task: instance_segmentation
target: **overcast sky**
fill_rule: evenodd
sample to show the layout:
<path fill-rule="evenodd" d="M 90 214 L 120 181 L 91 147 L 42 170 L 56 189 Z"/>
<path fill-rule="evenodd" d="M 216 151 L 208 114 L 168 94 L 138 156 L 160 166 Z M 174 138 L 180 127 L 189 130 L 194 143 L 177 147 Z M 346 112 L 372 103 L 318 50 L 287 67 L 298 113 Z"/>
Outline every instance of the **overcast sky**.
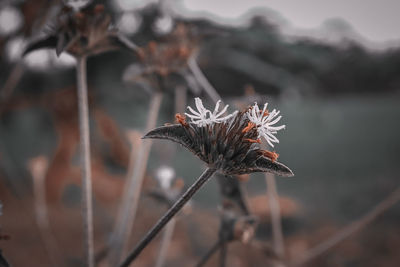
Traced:
<path fill-rule="evenodd" d="M 218 0 L 183 0 L 184 5 L 190 10 L 195 11 L 206 11 L 227 18 L 235 18 L 245 13 L 249 8 L 257 6 L 267 7 L 275 10 L 294 27 L 299 28 L 316 28 L 322 25 L 325 20 L 332 18 L 342 18 L 349 22 L 356 31 L 371 41 L 382 42 L 393 40 L 400 40 L 400 0 L 338 0 L 334 1 L 318 0 Z"/>

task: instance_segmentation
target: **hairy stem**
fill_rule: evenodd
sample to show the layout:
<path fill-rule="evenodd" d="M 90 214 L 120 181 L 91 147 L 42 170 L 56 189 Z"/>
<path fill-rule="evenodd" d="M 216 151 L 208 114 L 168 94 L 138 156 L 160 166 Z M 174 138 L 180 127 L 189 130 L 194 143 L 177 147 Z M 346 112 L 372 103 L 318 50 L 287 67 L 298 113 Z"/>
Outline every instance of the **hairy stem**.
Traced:
<path fill-rule="evenodd" d="M 305 264 L 311 260 L 319 256 L 335 246 L 353 234 L 360 230 L 368 224 L 375 220 L 378 216 L 382 214 L 392 206 L 400 201 L 400 188 L 398 188 L 388 196 L 362 217 L 345 227 L 337 233 L 330 238 L 311 249 L 305 253 L 299 258 L 292 263 L 291 266 L 300 266 Z"/>
<path fill-rule="evenodd" d="M 85 246 L 84 244 L 86 260 L 86 266 L 90 267 L 94 267 L 94 262 L 93 219 L 92 189 L 91 168 L 89 130 L 89 119 L 88 106 L 87 85 L 86 62 L 86 56 L 81 56 L 77 58 L 77 83 L 78 95 L 79 117 L 80 139 L 80 154 L 81 166 L 82 188 L 82 197 L 83 203 L 82 208 L 84 223 Z"/>
<path fill-rule="evenodd" d="M 152 240 L 163 228 L 175 215 L 192 197 L 202 186 L 205 183 L 209 180 L 216 170 L 217 169 L 207 168 L 195 182 L 178 200 L 161 218 L 148 232 L 145 236 L 134 249 L 133 249 L 129 255 L 123 262 L 120 266 L 123 267 L 127 267 L 143 250 Z"/>
<path fill-rule="evenodd" d="M 111 242 L 112 253 L 110 254 L 111 266 L 116 266 L 127 249 L 129 238 L 131 234 L 139 201 L 144 176 L 152 144 L 152 140 L 147 140 L 141 143 L 139 149 L 136 151 L 132 150 L 130 157 L 131 161 L 129 165 L 127 186 L 125 188 L 121 205 L 119 210 L 115 230 Z M 149 108 L 149 113 L 146 126 L 146 131 L 150 131 L 151 129 L 155 128 L 162 100 L 163 93 L 158 91 L 153 94 Z"/>
<path fill-rule="evenodd" d="M 176 222 L 176 218 L 172 218 L 171 220 L 166 226 L 164 230 L 158 255 L 157 260 L 155 267 L 163 267 L 164 265 L 169 246 L 171 242 Z"/>

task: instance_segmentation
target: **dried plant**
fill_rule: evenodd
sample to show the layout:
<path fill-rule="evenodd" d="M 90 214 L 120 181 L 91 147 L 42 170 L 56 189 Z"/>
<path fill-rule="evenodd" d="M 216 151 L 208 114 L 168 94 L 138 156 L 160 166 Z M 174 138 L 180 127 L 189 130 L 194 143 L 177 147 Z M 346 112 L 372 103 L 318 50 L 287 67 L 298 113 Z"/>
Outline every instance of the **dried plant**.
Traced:
<path fill-rule="evenodd" d="M 249 244 L 253 237 L 257 226 L 258 220 L 255 216 L 241 215 L 234 210 L 234 206 L 229 202 L 224 202 L 221 211 L 221 220 L 218 239 L 217 241 L 210 249 L 200 260 L 196 265 L 198 267 L 204 266 L 210 258 L 218 249 L 221 251 L 220 258 L 220 266 L 226 266 L 226 253 L 228 244 L 235 241 L 239 241 L 244 244 Z"/>
<path fill-rule="evenodd" d="M 125 48 L 129 50 L 136 50 L 137 47 L 122 35 L 113 27 L 110 15 L 107 14 L 103 5 L 97 5 L 91 4 L 77 10 L 66 5 L 62 8 L 57 16 L 57 20 L 50 25 L 44 37 L 41 37 L 31 43 L 25 51 L 25 54 L 37 49 L 46 48 L 54 48 L 58 56 L 65 51 L 77 58 L 90 56 L 113 50 L 120 48 Z"/>
<path fill-rule="evenodd" d="M 86 265 L 90 267 L 94 266 L 93 215 L 91 166 L 89 132 L 89 119 L 88 108 L 86 62 L 88 56 L 94 55 L 123 47 L 131 50 L 135 50 L 136 46 L 123 37 L 111 24 L 111 17 L 106 13 L 104 5 L 95 5 L 87 1 L 77 5 L 71 5 L 72 2 L 67 1 L 67 3 L 60 11 L 55 22 L 50 26 L 50 30 L 46 33 L 45 37 L 32 42 L 26 49 L 24 54 L 43 48 L 55 48 L 57 56 L 65 51 L 74 56 L 77 60 L 77 68 L 76 66 L 77 79 L 79 119 L 80 127 L 80 147 L 83 196 L 83 205 L 82 209 L 84 220 L 85 246 Z"/>
<path fill-rule="evenodd" d="M 196 181 L 151 229 L 123 262 L 121 266 L 128 266 L 167 223 L 202 186 L 217 171 L 229 175 L 241 174 L 257 172 L 271 172 L 283 176 L 293 176 L 292 171 L 284 165 L 276 161 L 278 154 L 260 149 L 257 144 L 262 141 L 258 138 L 266 134 L 269 139 L 279 128 L 273 126 L 268 113 L 257 113 L 253 112 L 257 105 L 253 106 L 242 112 L 236 112 L 223 116 L 228 107 L 226 106 L 219 112 L 219 101 L 213 112 L 204 107 L 201 100 L 197 97 L 196 102 L 197 111 L 188 108 L 192 114 L 186 114 L 191 118 L 191 122 L 187 122 L 184 116 L 180 114 L 176 116 L 179 124 L 169 125 L 154 129 L 143 137 L 146 138 L 171 140 L 184 146 L 206 163 L 208 167 Z"/>

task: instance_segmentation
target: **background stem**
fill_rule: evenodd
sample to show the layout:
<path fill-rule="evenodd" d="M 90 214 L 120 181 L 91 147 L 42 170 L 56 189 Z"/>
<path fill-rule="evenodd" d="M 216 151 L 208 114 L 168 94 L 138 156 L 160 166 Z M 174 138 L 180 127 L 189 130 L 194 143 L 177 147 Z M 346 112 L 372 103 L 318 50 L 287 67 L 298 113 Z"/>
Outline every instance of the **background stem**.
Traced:
<path fill-rule="evenodd" d="M 204 90 L 207 94 L 215 103 L 219 100 L 221 99 L 221 98 L 217 91 L 211 84 L 203 73 L 198 65 L 196 60 L 198 55 L 199 54 L 195 53 L 189 58 L 188 62 L 188 66 L 190 70 L 194 76 L 197 82 L 202 86 Z"/>
<path fill-rule="evenodd" d="M 86 56 L 81 56 L 77 58 L 77 83 L 78 95 L 79 117 L 80 139 L 80 154 L 81 166 L 82 188 L 82 199 L 83 203 L 82 208 L 84 223 L 84 228 L 85 242 L 84 246 L 86 259 L 86 266 L 90 267 L 94 267 L 94 257 L 93 250 L 94 252 L 93 229 L 93 215 L 92 192 L 91 167 L 89 132 L 89 119 L 88 108 L 87 85 L 86 62 Z"/>
<path fill-rule="evenodd" d="M 158 255 L 157 260 L 155 267 L 163 267 L 164 265 L 169 246 L 171 242 L 176 222 L 176 218 L 172 218 L 168 224 L 166 226 L 164 230 Z"/>
<path fill-rule="evenodd" d="M 174 205 L 168 210 L 145 236 L 133 250 L 120 266 L 123 267 L 127 267 L 142 251 L 152 240 L 163 228 L 174 216 L 192 197 L 202 186 L 205 183 L 209 180 L 216 170 L 217 169 L 207 168 L 188 190 L 184 193 Z"/>
<path fill-rule="evenodd" d="M 110 260 L 111 266 L 116 266 L 127 249 L 128 242 L 131 234 L 139 201 L 143 181 L 152 144 L 152 140 L 147 140 L 140 143 L 138 150 L 132 150 L 130 158 L 131 162 L 129 163 L 128 178 L 127 185 L 124 192 L 121 205 L 119 211 L 113 236 L 112 237 L 111 244 L 112 252 L 110 256 Z M 146 133 L 152 129 L 155 128 L 162 100 L 163 92 L 157 91 L 152 96 L 149 108 L 149 113 L 146 126 Z"/>
<path fill-rule="evenodd" d="M 279 201 L 279 197 L 276 184 L 275 175 L 269 173 L 265 173 L 265 176 L 267 188 L 267 194 L 268 202 L 270 210 L 272 231 L 272 241 L 274 250 L 277 256 L 284 259 L 284 241 L 282 228 L 281 215 L 280 205 Z M 284 264 L 279 262 L 274 264 L 274 266 L 279 267 L 284 266 Z M 265 149 L 269 149 L 267 145 L 265 145 Z"/>
<path fill-rule="evenodd" d="M 48 208 L 46 203 L 45 180 L 46 173 L 48 166 L 48 160 L 44 156 L 40 156 L 30 160 L 28 167 L 30 170 L 32 175 L 33 181 L 34 205 L 35 205 L 35 219 L 40 232 L 41 237 L 43 241 L 45 250 L 49 257 L 52 266 L 64 266 L 63 259 L 61 255 L 60 250 L 55 237 L 51 231 L 48 213 Z"/>
<path fill-rule="evenodd" d="M 220 267 L 225 267 L 226 265 L 227 249 L 228 243 L 225 241 L 224 240 L 221 244 L 220 251 Z"/>
<path fill-rule="evenodd" d="M 398 188 L 379 203 L 371 210 L 362 217 L 345 227 L 336 234 L 330 238 L 311 249 L 305 253 L 298 259 L 293 262 L 290 266 L 301 266 L 332 248 L 342 241 L 361 229 L 374 220 L 380 215 L 395 204 L 400 201 L 400 188 Z"/>
<path fill-rule="evenodd" d="M 271 219 L 273 239 L 273 243 L 274 249 L 277 255 L 281 257 L 284 255 L 284 245 L 282 228 L 281 221 L 281 215 L 280 211 L 279 198 L 276 187 L 276 183 L 274 175 L 270 173 L 266 173 L 265 175 L 267 187 L 267 194 L 270 211 L 271 215 Z"/>
<path fill-rule="evenodd" d="M 200 260 L 196 266 L 197 267 L 201 267 L 205 265 L 203 264 L 206 264 L 211 257 L 211 256 L 215 254 L 215 253 L 221 246 L 223 242 L 222 238 L 221 240 L 220 238 L 207 252 Z"/>

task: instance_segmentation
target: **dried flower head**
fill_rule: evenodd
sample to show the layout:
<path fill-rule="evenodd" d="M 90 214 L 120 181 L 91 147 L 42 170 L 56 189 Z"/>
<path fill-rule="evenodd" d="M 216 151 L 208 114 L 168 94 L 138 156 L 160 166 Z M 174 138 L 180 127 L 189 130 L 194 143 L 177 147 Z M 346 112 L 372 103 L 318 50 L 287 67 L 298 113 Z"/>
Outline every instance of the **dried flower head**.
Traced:
<path fill-rule="evenodd" d="M 258 172 L 270 172 L 282 176 L 294 176 L 289 168 L 282 164 L 276 161 L 277 154 L 259 148 L 259 128 L 264 126 L 261 124 L 258 126 L 249 119 L 248 110 L 241 112 L 235 112 L 226 116 L 222 116 L 228 107 L 225 107 L 222 111 L 218 111 L 219 103 L 217 103 L 216 107 L 212 113 L 203 106 L 200 99 L 196 99 L 196 104 L 198 111 L 188 109 L 194 114 L 185 114 L 193 121 L 187 122 L 182 115 L 177 115 L 180 117 L 179 124 L 168 125 L 154 129 L 142 138 L 167 139 L 179 143 L 191 151 L 210 167 L 218 170 L 224 174 L 231 175 Z"/>
<path fill-rule="evenodd" d="M 84 5 L 64 6 L 60 11 L 55 21 L 44 37 L 31 43 L 24 52 L 24 55 L 34 50 L 45 48 L 55 48 L 58 56 L 64 51 L 76 56 L 85 56 L 97 54 L 122 47 L 125 48 L 136 50 L 136 46 L 128 41 L 128 40 L 118 33 L 116 29 L 112 27 L 111 18 L 105 11 L 104 5 L 95 5 L 91 4 L 87 5 Z"/>
<path fill-rule="evenodd" d="M 184 71 L 187 67 L 188 60 L 195 50 L 197 46 L 197 41 L 191 32 L 190 28 L 179 22 L 170 34 L 161 42 L 150 41 L 148 44 L 138 49 L 137 54 L 144 69 L 141 75 L 150 75 L 155 74 L 164 77 L 173 74 L 178 74 Z"/>

